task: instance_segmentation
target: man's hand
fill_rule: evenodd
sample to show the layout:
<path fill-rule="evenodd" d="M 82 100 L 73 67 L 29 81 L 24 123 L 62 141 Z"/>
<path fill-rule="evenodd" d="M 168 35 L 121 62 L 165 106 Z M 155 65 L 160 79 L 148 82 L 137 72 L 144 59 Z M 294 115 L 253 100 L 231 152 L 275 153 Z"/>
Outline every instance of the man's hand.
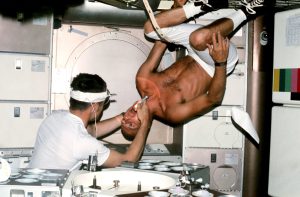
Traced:
<path fill-rule="evenodd" d="M 216 32 L 218 33 L 213 33 L 212 40 L 212 44 L 207 44 L 208 50 L 209 48 L 209 53 L 214 61 L 217 63 L 222 63 L 227 61 L 229 50 L 229 42 L 228 38 L 223 38 L 223 37 L 220 32 Z"/>
<path fill-rule="evenodd" d="M 137 114 L 138 118 L 143 126 L 143 124 L 149 124 L 150 126 L 151 119 L 148 107 L 146 103 L 147 102 L 142 102 L 137 104 Z"/>

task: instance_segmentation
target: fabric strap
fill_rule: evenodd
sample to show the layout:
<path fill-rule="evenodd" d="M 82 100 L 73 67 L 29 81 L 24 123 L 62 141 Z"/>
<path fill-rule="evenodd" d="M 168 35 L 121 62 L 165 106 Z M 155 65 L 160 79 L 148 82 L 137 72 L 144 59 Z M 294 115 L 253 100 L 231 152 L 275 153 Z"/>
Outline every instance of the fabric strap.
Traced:
<path fill-rule="evenodd" d="M 161 38 L 168 42 L 169 42 L 168 38 L 165 36 L 158 24 L 156 20 L 153 12 L 149 4 L 148 0 L 143 0 L 143 2 L 145 6 L 147 13 L 148 11 L 149 17 L 151 22 L 154 27 L 155 31 L 158 33 Z"/>

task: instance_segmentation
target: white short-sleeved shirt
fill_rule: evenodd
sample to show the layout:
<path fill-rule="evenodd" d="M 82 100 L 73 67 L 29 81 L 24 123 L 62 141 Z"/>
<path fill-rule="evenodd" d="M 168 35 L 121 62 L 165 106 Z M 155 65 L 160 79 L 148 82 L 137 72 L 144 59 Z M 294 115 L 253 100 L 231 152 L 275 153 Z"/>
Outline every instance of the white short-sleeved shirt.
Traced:
<path fill-rule="evenodd" d="M 70 169 L 78 162 L 82 160 L 87 159 L 89 155 L 94 155 L 98 152 L 98 165 L 102 165 L 107 159 L 110 153 L 110 150 L 88 133 L 81 119 L 67 111 L 55 111 L 43 121 L 39 128 L 35 144 L 33 155 L 29 164 L 29 168 L 57 169 Z"/>

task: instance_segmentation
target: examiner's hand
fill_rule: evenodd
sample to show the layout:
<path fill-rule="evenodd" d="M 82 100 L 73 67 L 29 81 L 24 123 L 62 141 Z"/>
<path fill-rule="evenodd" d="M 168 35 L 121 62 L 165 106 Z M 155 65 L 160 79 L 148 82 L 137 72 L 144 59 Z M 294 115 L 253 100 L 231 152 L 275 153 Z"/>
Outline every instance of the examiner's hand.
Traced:
<path fill-rule="evenodd" d="M 149 112 L 148 106 L 147 106 L 146 102 L 142 102 L 137 105 L 137 114 L 138 118 L 140 121 L 142 125 L 146 124 L 150 125 L 151 123 L 151 116 Z"/>
<path fill-rule="evenodd" d="M 229 49 L 229 42 L 228 38 L 224 38 L 219 31 L 216 35 L 216 33 L 213 33 L 212 40 L 212 44 L 207 44 L 208 49 L 211 56 L 216 63 L 226 62 L 228 57 Z"/>

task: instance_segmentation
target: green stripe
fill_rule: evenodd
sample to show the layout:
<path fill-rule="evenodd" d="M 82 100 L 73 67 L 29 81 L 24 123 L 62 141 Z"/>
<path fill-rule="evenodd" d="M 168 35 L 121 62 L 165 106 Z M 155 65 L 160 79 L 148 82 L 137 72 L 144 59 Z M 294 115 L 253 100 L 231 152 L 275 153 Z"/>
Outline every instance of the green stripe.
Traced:
<path fill-rule="evenodd" d="M 291 69 L 286 69 L 285 74 L 285 91 L 287 92 L 291 92 L 291 72 L 292 74 Z"/>

